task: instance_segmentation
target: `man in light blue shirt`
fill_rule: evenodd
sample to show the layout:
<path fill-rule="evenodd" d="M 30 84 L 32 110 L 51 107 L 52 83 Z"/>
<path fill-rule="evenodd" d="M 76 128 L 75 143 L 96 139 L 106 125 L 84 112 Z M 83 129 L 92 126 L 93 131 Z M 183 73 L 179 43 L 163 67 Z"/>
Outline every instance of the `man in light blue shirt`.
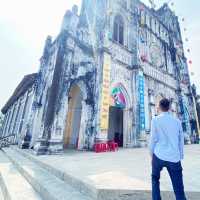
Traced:
<path fill-rule="evenodd" d="M 160 183 L 159 181 L 160 177 L 160 173 L 163 168 L 166 167 L 172 182 L 173 187 L 176 198 L 176 200 L 186 200 L 184 190 L 182 171 L 181 161 L 184 157 L 184 151 L 183 153 L 184 143 L 184 136 L 180 120 L 179 120 L 169 113 L 170 105 L 170 101 L 164 97 L 159 103 L 159 109 L 161 113 L 157 116 L 152 119 L 151 126 L 151 134 L 149 146 L 151 157 L 152 155 L 152 200 L 161 200 L 160 189 Z"/>

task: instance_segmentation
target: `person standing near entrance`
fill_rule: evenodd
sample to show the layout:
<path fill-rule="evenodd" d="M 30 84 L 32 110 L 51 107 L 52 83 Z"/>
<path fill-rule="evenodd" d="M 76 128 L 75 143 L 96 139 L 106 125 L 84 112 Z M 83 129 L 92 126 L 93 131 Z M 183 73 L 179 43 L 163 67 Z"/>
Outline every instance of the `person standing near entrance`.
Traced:
<path fill-rule="evenodd" d="M 164 97 L 159 103 L 159 108 L 160 114 L 152 119 L 151 126 L 151 135 L 149 145 L 150 154 L 152 158 L 152 200 L 161 200 L 160 187 L 160 173 L 163 168 L 166 167 L 172 182 L 173 187 L 176 198 L 176 200 L 186 200 L 184 189 L 183 180 L 181 160 L 184 158 L 184 150 L 183 152 L 184 144 L 184 136 L 182 128 L 181 121 L 173 116 L 169 111 L 170 109 L 170 101 Z"/>

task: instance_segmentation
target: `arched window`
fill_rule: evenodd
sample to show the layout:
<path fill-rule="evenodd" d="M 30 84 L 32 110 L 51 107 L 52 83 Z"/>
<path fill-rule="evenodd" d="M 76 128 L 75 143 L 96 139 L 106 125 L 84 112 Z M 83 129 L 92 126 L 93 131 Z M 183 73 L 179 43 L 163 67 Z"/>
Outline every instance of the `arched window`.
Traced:
<path fill-rule="evenodd" d="M 114 36 L 113 34 L 114 41 L 118 42 L 119 44 L 124 45 L 124 25 L 123 18 L 119 15 L 115 17 L 114 22 Z"/>

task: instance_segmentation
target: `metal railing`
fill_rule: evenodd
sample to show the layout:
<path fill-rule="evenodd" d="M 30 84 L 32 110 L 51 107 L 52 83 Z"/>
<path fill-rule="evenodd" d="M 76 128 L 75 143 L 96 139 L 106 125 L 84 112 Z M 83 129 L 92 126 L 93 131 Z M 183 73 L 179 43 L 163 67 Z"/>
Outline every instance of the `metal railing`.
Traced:
<path fill-rule="evenodd" d="M 15 136 L 16 135 L 12 134 L 11 135 L 0 137 L 0 149 L 4 147 L 8 147 L 10 145 L 14 143 Z"/>

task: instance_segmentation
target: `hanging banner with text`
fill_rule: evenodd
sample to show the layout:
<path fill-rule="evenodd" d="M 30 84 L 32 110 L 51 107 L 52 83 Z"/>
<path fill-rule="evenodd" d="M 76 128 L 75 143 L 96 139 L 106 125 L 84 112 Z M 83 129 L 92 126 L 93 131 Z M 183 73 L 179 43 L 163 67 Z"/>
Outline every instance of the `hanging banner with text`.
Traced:
<path fill-rule="evenodd" d="M 110 69 L 111 63 L 111 56 L 109 54 L 105 53 L 104 54 L 103 74 L 102 89 L 101 109 L 100 118 L 100 125 L 101 133 L 103 133 L 107 134 L 108 130 L 109 120 L 109 111 L 110 93 L 110 73 L 111 67 Z"/>
<path fill-rule="evenodd" d="M 140 131 L 144 131 L 145 129 L 145 111 L 144 96 L 144 77 L 143 72 L 140 71 L 138 75 L 138 92 L 139 108 L 139 123 Z"/>

